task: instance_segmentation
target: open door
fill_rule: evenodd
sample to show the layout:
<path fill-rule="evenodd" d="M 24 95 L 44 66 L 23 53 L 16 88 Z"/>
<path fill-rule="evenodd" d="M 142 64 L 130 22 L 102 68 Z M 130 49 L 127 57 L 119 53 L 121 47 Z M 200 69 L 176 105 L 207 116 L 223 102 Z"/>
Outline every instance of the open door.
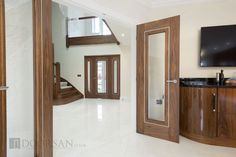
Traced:
<path fill-rule="evenodd" d="M 137 132 L 143 134 L 175 142 L 179 142 L 179 48 L 180 16 L 179 16 L 169 18 L 139 25 L 137 27 Z"/>

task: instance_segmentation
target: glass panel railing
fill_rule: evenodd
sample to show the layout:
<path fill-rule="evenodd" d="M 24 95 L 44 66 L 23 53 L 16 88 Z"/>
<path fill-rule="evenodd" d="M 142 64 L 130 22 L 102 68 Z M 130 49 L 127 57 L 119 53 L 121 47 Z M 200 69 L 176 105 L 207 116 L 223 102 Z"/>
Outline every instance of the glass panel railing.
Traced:
<path fill-rule="evenodd" d="M 68 21 L 68 36 L 71 37 L 84 37 L 89 36 L 106 35 L 111 35 L 112 33 L 107 25 L 104 21 L 104 20 L 98 17 L 94 18 L 85 18 L 81 19 L 75 18 L 69 18 Z"/>

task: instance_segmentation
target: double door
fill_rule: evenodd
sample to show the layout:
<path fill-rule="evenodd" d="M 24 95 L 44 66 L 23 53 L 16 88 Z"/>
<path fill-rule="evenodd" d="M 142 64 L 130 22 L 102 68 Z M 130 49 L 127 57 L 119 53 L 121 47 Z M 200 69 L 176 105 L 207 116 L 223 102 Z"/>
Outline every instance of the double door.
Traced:
<path fill-rule="evenodd" d="M 94 98 L 115 99 L 119 99 L 120 97 L 120 55 L 111 55 L 107 56 L 86 56 L 85 59 L 85 97 L 88 98 Z"/>

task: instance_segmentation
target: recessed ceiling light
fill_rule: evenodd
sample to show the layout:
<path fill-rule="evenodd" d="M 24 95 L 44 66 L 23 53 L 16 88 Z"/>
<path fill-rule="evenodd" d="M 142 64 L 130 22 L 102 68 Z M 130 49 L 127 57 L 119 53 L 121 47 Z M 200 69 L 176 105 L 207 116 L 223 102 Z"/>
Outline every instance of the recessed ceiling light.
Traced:
<path fill-rule="evenodd" d="M 125 34 L 123 33 L 120 35 L 123 37 L 125 37 Z"/>

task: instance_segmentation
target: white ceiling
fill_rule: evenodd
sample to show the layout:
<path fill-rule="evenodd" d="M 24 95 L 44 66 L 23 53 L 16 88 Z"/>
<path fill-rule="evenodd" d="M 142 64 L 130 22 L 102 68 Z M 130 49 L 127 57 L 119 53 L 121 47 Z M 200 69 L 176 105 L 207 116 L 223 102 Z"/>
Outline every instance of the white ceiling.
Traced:
<path fill-rule="evenodd" d="M 142 4 L 149 7 L 153 8 L 158 7 L 169 6 L 178 5 L 187 4 L 200 3 L 209 2 L 224 1 L 222 0 L 135 0 Z"/>

